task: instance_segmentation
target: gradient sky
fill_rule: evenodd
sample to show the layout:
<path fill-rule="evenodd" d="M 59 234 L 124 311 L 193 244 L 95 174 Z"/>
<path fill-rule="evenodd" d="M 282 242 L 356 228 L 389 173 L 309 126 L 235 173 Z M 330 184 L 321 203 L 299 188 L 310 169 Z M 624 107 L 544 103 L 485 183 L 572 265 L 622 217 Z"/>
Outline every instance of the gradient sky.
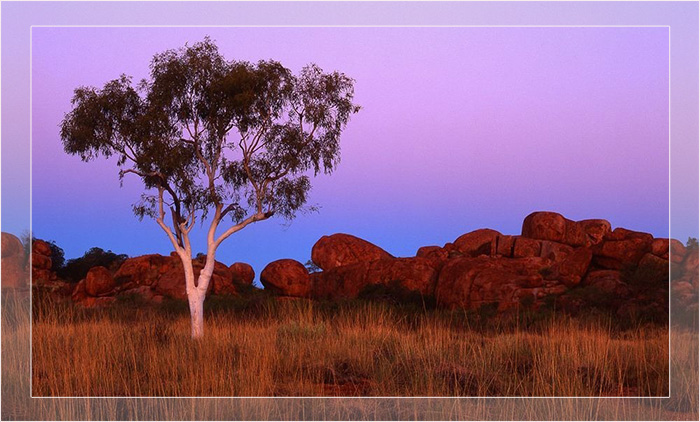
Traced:
<path fill-rule="evenodd" d="M 217 259 L 228 264 L 237 261 L 250 262 L 258 275 L 266 263 L 279 258 L 309 259 L 312 244 L 325 233 L 348 232 L 372 241 L 396 256 L 412 256 L 419 246 L 449 242 L 461 234 L 485 226 L 510 234 L 519 234 L 523 217 L 535 210 L 554 210 L 572 219 L 605 218 L 617 226 L 669 236 L 669 28 L 306 28 L 34 28 L 32 33 L 33 229 L 37 237 L 55 240 L 71 259 L 94 245 L 126 254 L 169 253 L 173 246 L 152 220 L 138 221 L 129 210 L 141 192 L 137 179 L 127 179 L 120 189 L 115 162 L 100 160 L 87 164 L 63 153 L 57 127 L 69 108 L 73 89 L 81 85 L 100 85 L 124 72 L 138 79 L 146 76 L 153 54 L 212 36 L 226 57 L 246 60 L 275 59 L 296 72 L 306 63 L 315 62 L 327 71 L 339 70 L 356 79 L 356 100 L 364 109 L 352 119 L 342 137 L 342 160 L 335 174 L 315 179 L 310 202 L 320 206 L 320 212 L 301 216 L 289 224 L 276 219 L 256 224 L 232 236 L 220 247 Z M 696 235 L 698 221 L 690 222 L 676 237 Z M 195 250 L 204 250 L 204 242 L 195 240 Z"/>

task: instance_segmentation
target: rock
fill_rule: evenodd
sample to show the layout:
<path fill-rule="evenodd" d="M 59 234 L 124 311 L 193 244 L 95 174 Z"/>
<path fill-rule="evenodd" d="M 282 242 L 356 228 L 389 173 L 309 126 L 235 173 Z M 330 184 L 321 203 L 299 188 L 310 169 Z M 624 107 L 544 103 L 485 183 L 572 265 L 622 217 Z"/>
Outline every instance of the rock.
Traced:
<path fill-rule="evenodd" d="M 72 298 L 73 302 L 78 303 L 83 302 L 88 296 L 85 287 L 85 279 L 84 279 L 79 282 L 76 285 L 71 295 L 71 300 Z"/>
<path fill-rule="evenodd" d="M 427 259 L 432 267 L 439 271 L 445 263 L 449 258 L 449 252 L 445 249 L 441 247 L 437 246 L 426 246 L 419 248 L 416 254 L 416 257 L 424 258 Z"/>
<path fill-rule="evenodd" d="M 179 257 L 164 256 L 157 254 L 152 254 L 126 259 L 114 275 L 115 282 L 120 285 L 126 284 L 133 286 L 145 285 L 150 286 L 154 284 L 164 273 L 168 272 L 179 264 L 181 269 L 181 261 Z"/>
<path fill-rule="evenodd" d="M 496 242 L 496 254 L 505 257 L 513 257 L 514 241 L 515 243 L 516 236 L 501 235 L 497 237 Z"/>
<path fill-rule="evenodd" d="M 1 234 L 1 245 L 2 249 L 1 256 L 2 258 L 19 256 L 24 254 L 24 248 L 20 240 L 15 236 L 9 233 L 3 232 Z"/>
<path fill-rule="evenodd" d="M 588 273 L 582 283 L 583 285 L 596 287 L 598 289 L 607 294 L 623 297 L 628 297 L 630 292 L 629 287 L 621 281 L 621 274 L 619 271 L 611 270 L 599 270 L 595 271 L 592 271 Z"/>
<path fill-rule="evenodd" d="M 32 254 L 32 268 L 39 270 L 50 270 L 52 266 L 52 259 L 47 256 L 36 254 Z"/>
<path fill-rule="evenodd" d="M 638 239 L 651 243 L 653 240 L 653 236 L 648 233 L 634 231 L 623 228 L 616 228 L 615 230 L 607 234 L 604 238 L 604 240 L 611 241 L 617 241 L 634 239 Z"/>
<path fill-rule="evenodd" d="M 525 237 L 517 236 L 514 238 L 513 255 L 512 253 L 513 258 L 536 257 L 540 255 L 542 245 L 540 240 L 533 239 Z"/>
<path fill-rule="evenodd" d="M 187 300 L 185 274 L 181 262 L 178 262 L 179 265 L 175 265 L 166 267 L 167 271 L 150 284 L 143 284 L 146 286 L 151 286 L 155 294 L 160 295 L 179 300 Z M 208 290 L 212 288 L 212 282 L 210 282 L 210 286 Z"/>
<path fill-rule="evenodd" d="M 41 255 L 50 257 L 52 253 L 51 254 L 51 249 L 50 245 L 46 242 L 41 240 L 34 240 L 32 243 L 32 253 L 37 255 Z"/>
<path fill-rule="evenodd" d="M 486 255 L 495 255 L 496 251 L 496 238 L 501 235 L 499 232 L 491 229 L 479 229 L 465 234 L 457 238 L 453 243 L 455 248 L 465 255 L 473 256 Z"/>
<path fill-rule="evenodd" d="M 595 245 L 603 241 L 603 240 L 611 231 L 611 224 L 607 220 L 601 219 L 590 219 L 586 220 L 581 220 L 576 223 L 587 237 L 587 245 Z"/>
<path fill-rule="evenodd" d="M 686 248 L 681 242 L 675 239 L 658 238 L 651 241 L 651 253 L 661 258 L 669 260 L 674 263 L 678 264 L 682 262 L 686 254 Z"/>
<path fill-rule="evenodd" d="M 690 249 L 686 255 L 684 260 L 682 264 L 682 270 L 684 275 L 693 274 L 697 275 L 699 268 L 699 255 L 697 249 Z"/>
<path fill-rule="evenodd" d="M 384 258 L 393 258 L 390 254 L 379 247 L 367 241 L 348 234 L 337 233 L 329 236 L 323 236 L 313 245 L 311 259 L 320 268 L 326 271 L 336 267 L 352 264 L 359 262 L 371 261 Z"/>
<path fill-rule="evenodd" d="M 593 254 L 590 248 L 578 248 L 555 263 L 552 268 L 552 277 L 570 288 L 579 284 L 584 276 L 587 272 L 592 259 Z"/>
<path fill-rule="evenodd" d="M 391 285 L 395 283 L 408 291 L 414 291 L 426 296 L 433 295 L 438 272 L 429 259 L 421 257 L 413 258 L 395 258 L 383 259 L 370 262 L 363 262 L 335 268 L 315 275 L 311 297 L 324 299 L 355 298 L 369 285 Z"/>
<path fill-rule="evenodd" d="M 573 247 L 560 243 L 556 242 L 548 241 L 541 241 L 541 247 L 539 257 L 546 258 L 554 262 L 559 262 L 561 261 L 573 253 L 574 249 Z"/>
<path fill-rule="evenodd" d="M 434 294 L 435 284 L 437 280 L 437 272 L 435 268 L 428 259 L 418 257 L 414 258 L 398 258 L 377 260 L 370 263 L 367 275 L 367 284 L 379 284 L 388 285 L 393 282 L 397 282 L 400 286 L 409 291 L 415 291 L 420 293 L 425 296 L 431 296 Z"/>
<path fill-rule="evenodd" d="M 552 212 L 533 212 L 524 219 L 521 233 L 523 237 L 534 239 L 547 240 L 563 243 L 565 239 L 567 226 L 566 219 L 560 214 Z"/>
<path fill-rule="evenodd" d="M 116 286 L 116 284 L 111 274 L 108 269 L 102 266 L 98 266 L 90 269 L 87 274 L 85 280 L 85 290 L 87 295 L 95 297 L 100 296 L 104 296 L 113 291 Z"/>
<path fill-rule="evenodd" d="M 264 268 L 260 275 L 260 280 L 264 287 L 280 295 L 300 297 L 307 297 L 311 290 L 311 278 L 307 270 L 304 265 L 292 259 L 282 259 L 270 263 Z M 325 261 L 327 255 L 322 254 L 324 264 L 329 264 L 335 261 Z"/>
<path fill-rule="evenodd" d="M 153 291 L 150 286 L 141 286 L 121 292 L 120 295 L 132 295 L 140 297 L 147 302 L 152 301 L 154 295 Z"/>
<path fill-rule="evenodd" d="M 2 288 L 14 288 L 12 289 L 27 287 L 29 278 L 28 272 L 25 269 L 25 254 L 23 246 L 20 240 L 12 234 L 2 232 L 2 241 L 1 270 Z"/>
<path fill-rule="evenodd" d="M 522 229 L 521 235 L 527 238 L 552 241 L 566 244 L 572 246 L 582 246 L 587 245 L 589 241 L 587 234 L 579 224 L 571 220 L 565 218 L 560 214 L 552 212 L 533 212 L 524 219 Z"/>
<path fill-rule="evenodd" d="M 252 285 L 255 277 L 255 272 L 251 265 L 244 263 L 240 262 L 236 262 L 229 267 L 232 277 L 234 284 L 248 285 Z"/>
<path fill-rule="evenodd" d="M 595 246 L 593 250 L 594 256 L 594 263 L 601 268 L 619 270 L 628 267 L 636 266 L 647 251 L 650 250 L 651 241 L 638 237 L 633 237 L 628 239 L 612 241 L 607 240 Z"/>
<path fill-rule="evenodd" d="M 498 303 L 503 302 L 507 304 L 517 302 L 516 292 L 522 288 L 537 288 L 544 285 L 540 269 L 546 265 L 547 261 L 541 258 L 495 258 L 479 257 L 477 258 L 462 258 L 449 261 L 443 268 L 439 275 L 435 295 L 438 304 L 443 306 L 473 309 L 487 303 Z"/>

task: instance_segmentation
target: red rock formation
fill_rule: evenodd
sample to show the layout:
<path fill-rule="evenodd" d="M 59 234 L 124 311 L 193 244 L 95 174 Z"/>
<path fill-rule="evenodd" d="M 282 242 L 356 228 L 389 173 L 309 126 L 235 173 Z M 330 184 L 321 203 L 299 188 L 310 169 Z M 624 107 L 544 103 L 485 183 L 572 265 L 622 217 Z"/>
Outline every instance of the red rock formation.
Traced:
<path fill-rule="evenodd" d="M 414 258 L 391 258 L 353 264 L 335 268 L 319 274 L 315 280 L 312 290 L 312 297 L 331 299 L 344 298 L 356 298 L 368 285 L 391 285 L 395 283 L 408 291 L 414 291 L 426 296 L 432 296 L 437 278 L 437 270 L 428 258 L 416 257 Z"/>
<path fill-rule="evenodd" d="M 535 288 L 542 287 L 545 281 L 539 271 L 547 265 L 548 261 L 541 258 L 525 258 L 515 259 L 479 257 L 455 259 L 448 262 L 440 272 L 435 292 L 437 303 L 444 306 L 471 309 L 476 308 L 486 303 L 498 303 L 511 304 L 519 300 L 516 292 L 524 288 Z"/>
<path fill-rule="evenodd" d="M 593 250 L 594 256 L 594 263 L 602 268 L 619 270 L 628 267 L 637 265 L 644 254 L 651 250 L 651 240 L 643 237 L 638 237 L 634 236 L 621 240 L 606 240 L 595 246 Z"/>
<path fill-rule="evenodd" d="M 464 234 L 456 239 L 453 243 L 455 248 L 465 255 L 469 256 L 490 255 L 494 255 L 496 252 L 496 238 L 501 235 L 498 231 L 488 229 L 480 229 Z"/>
<path fill-rule="evenodd" d="M 309 296 L 311 289 L 311 278 L 305 266 L 297 261 L 290 259 L 282 259 L 269 263 L 263 270 L 260 275 L 261 282 L 265 288 L 286 296 L 305 297 Z"/>
<path fill-rule="evenodd" d="M 2 288 L 19 288 L 26 287 L 28 283 L 28 274 L 25 270 L 25 255 L 24 248 L 20 240 L 15 236 L 8 233 L 2 232 L 2 245 L 1 268 Z"/>
<path fill-rule="evenodd" d="M 236 262 L 229 267 L 230 272 L 231 271 L 233 282 L 238 284 L 245 285 L 252 285 L 255 277 L 255 272 L 249 264 L 240 262 Z"/>
<path fill-rule="evenodd" d="M 112 275 L 108 269 L 102 266 L 98 266 L 90 269 L 87 274 L 85 280 L 85 291 L 87 295 L 95 297 L 100 296 L 105 296 L 113 292 L 116 286 L 116 284 Z"/>
<path fill-rule="evenodd" d="M 320 268 L 326 271 L 336 267 L 352 264 L 359 262 L 366 262 L 384 258 L 392 258 L 390 254 L 379 247 L 367 241 L 351 235 L 339 233 L 328 236 L 321 237 L 312 248 L 312 261 Z"/>
<path fill-rule="evenodd" d="M 437 246 L 426 246 L 419 248 L 416 254 L 416 257 L 424 258 L 427 259 L 432 267 L 439 271 L 449 258 L 449 252 L 444 248 Z"/>

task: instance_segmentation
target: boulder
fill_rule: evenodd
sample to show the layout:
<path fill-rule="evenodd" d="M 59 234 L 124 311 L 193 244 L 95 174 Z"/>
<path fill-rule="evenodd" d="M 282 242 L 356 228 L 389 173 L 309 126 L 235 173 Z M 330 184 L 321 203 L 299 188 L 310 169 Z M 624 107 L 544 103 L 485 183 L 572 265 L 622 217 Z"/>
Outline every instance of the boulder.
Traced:
<path fill-rule="evenodd" d="M 84 279 L 77 283 L 71 295 L 71 299 L 76 303 L 80 303 L 84 301 L 88 296 L 85 287 L 85 279 Z"/>
<path fill-rule="evenodd" d="M 164 274 L 170 271 L 175 267 L 180 266 L 180 271 L 182 271 L 181 262 L 179 256 L 174 257 L 170 256 L 164 256 L 157 254 L 152 254 L 126 259 L 114 275 L 115 282 L 120 285 L 125 285 L 130 288 L 142 285 L 151 286 Z"/>
<path fill-rule="evenodd" d="M 432 267 L 439 271 L 445 263 L 449 258 L 449 252 L 445 249 L 441 247 L 437 246 L 426 246 L 419 248 L 416 254 L 416 257 L 424 258 L 427 259 Z"/>
<path fill-rule="evenodd" d="M 244 263 L 240 262 L 236 262 L 229 267 L 232 277 L 234 284 L 247 285 L 252 285 L 255 277 L 255 272 L 251 265 Z"/>
<path fill-rule="evenodd" d="M 1 234 L 1 248 L 2 246 L 1 255 L 2 258 L 19 256 L 24 254 L 24 248 L 20 240 L 15 236 L 9 233 L 3 232 Z"/>
<path fill-rule="evenodd" d="M 311 296 L 324 299 L 355 298 L 369 285 L 391 285 L 396 284 L 408 291 L 414 291 L 426 296 L 433 295 L 438 272 L 431 261 L 427 258 L 421 257 L 413 258 L 395 258 L 383 259 L 370 262 L 363 262 L 335 268 L 315 275 Z"/>
<path fill-rule="evenodd" d="M 513 258 L 536 257 L 540 255 L 542 244 L 540 240 L 528 238 L 526 237 L 516 236 L 514 240 L 513 253 Z"/>
<path fill-rule="evenodd" d="M 567 223 L 565 218 L 560 214 L 552 212 L 533 212 L 524 219 L 521 232 L 522 236 L 533 239 L 548 240 L 563 243 L 566 236 Z"/>
<path fill-rule="evenodd" d="M 19 288 L 27 286 L 28 282 L 28 274 L 25 268 L 25 253 L 21 241 L 15 236 L 8 233 L 2 232 L 2 245 L 1 270 L 2 288 Z"/>
<path fill-rule="evenodd" d="M 538 288 L 543 286 L 543 278 L 539 271 L 546 265 L 548 261 L 538 257 L 528 258 L 496 258 L 479 257 L 475 258 L 462 258 L 449 261 L 443 268 L 439 275 L 435 295 L 438 304 L 443 306 L 473 309 L 487 303 L 501 303 L 510 304 L 520 300 L 516 292 L 524 288 Z"/>
<path fill-rule="evenodd" d="M 513 257 L 513 252 L 515 240 L 517 236 L 502 235 L 497 237 L 496 242 L 496 255 L 499 255 L 503 257 Z"/>
<path fill-rule="evenodd" d="M 601 219 L 588 219 L 579 221 L 578 220 L 577 224 L 585 234 L 587 238 L 587 245 L 595 245 L 603 241 L 603 240 L 611 231 L 611 224 L 607 220 Z"/>
<path fill-rule="evenodd" d="M 52 253 L 51 254 L 51 249 L 50 245 L 46 242 L 42 240 L 34 240 L 32 243 L 32 253 L 38 255 L 48 256 L 50 257 Z"/>
<path fill-rule="evenodd" d="M 640 239 L 650 243 L 653 241 L 653 236 L 649 233 L 634 231 L 619 227 L 604 236 L 604 240 L 611 241 L 617 241 L 635 239 Z"/>
<path fill-rule="evenodd" d="M 632 237 L 624 240 L 607 240 L 595 246 L 593 250 L 594 256 L 594 263 L 598 266 L 607 269 L 619 270 L 637 265 L 646 252 L 650 250 L 651 241 L 647 239 L 639 237 Z"/>
<path fill-rule="evenodd" d="M 155 294 L 179 300 L 187 300 L 185 274 L 181 262 L 178 262 L 179 265 L 175 265 L 163 267 L 167 271 L 162 274 L 154 281 L 149 284 L 142 284 L 138 286 L 151 286 Z M 208 291 L 213 287 L 211 281 Z"/>
<path fill-rule="evenodd" d="M 496 251 L 496 238 L 501 235 L 499 232 L 491 229 L 479 229 L 474 231 L 464 234 L 456 239 L 453 243 L 455 248 L 463 254 L 468 256 L 491 255 L 495 255 Z"/>
<path fill-rule="evenodd" d="M 651 253 L 656 256 L 664 259 L 671 260 L 671 262 L 678 264 L 682 262 L 686 254 L 686 248 L 681 242 L 675 239 L 661 238 L 656 238 L 651 243 Z"/>
<path fill-rule="evenodd" d="M 598 270 L 589 272 L 583 280 L 582 285 L 588 286 L 592 286 L 607 294 L 614 295 L 621 297 L 625 297 L 629 296 L 630 291 L 628 286 L 621 281 L 621 274 L 619 271 L 611 270 Z"/>
<path fill-rule="evenodd" d="M 367 241 L 348 234 L 337 233 L 329 236 L 324 236 L 316 242 L 312 248 L 311 259 L 320 268 L 325 271 L 341 266 L 362 262 L 367 262 L 384 258 L 393 258 L 390 254 L 379 247 Z"/>
<path fill-rule="evenodd" d="M 554 262 L 559 262 L 561 261 L 573 253 L 574 248 L 565 244 L 560 243 L 551 241 L 541 241 L 541 246 L 539 256 L 543 258 L 546 258 Z"/>
<path fill-rule="evenodd" d="M 286 296 L 305 297 L 309 296 L 311 289 L 311 278 L 305 266 L 297 261 L 290 259 L 282 259 L 270 263 L 264 268 L 260 275 L 260 280 L 264 287 L 278 294 Z M 328 263 L 324 259 L 323 262 Z"/>
<path fill-rule="evenodd" d="M 101 265 L 90 269 L 87 274 L 85 280 L 85 290 L 87 295 L 95 297 L 107 295 L 113 291 L 116 286 L 116 284 L 109 270 Z"/>
<path fill-rule="evenodd" d="M 579 224 L 571 220 L 565 218 L 560 214 L 552 212 L 533 212 L 524 219 L 521 233 L 523 237 L 542 240 L 547 240 L 566 244 L 572 246 L 583 246 L 588 244 L 588 238 L 587 234 Z"/>
<path fill-rule="evenodd" d="M 553 264 L 551 274 L 552 279 L 557 280 L 566 286 L 570 288 L 579 284 L 587 272 L 592 259 L 593 254 L 590 248 L 577 248 Z"/>

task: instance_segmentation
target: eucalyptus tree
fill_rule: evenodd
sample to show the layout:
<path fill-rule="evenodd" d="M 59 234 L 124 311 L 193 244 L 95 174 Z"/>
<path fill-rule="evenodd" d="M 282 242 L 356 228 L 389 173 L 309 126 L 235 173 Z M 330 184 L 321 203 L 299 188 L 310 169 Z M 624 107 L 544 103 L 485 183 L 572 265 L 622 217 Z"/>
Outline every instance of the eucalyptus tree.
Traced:
<path fill-rule="evenodd" d="M 60 134 L 65 151 L 86 161 L 101 157 L 116 157 L 120 180 L 129 174 L 141 179 L 145 191 L 132 209 L 139 218 L 150 217 L 162 228 L 183 263 L 185 288 L 190 308 L 192 338 L 203 336 L 203 305 L 214 268 L 217 249 L 225 239 L 249 225 L 276 216 L 289 219 L 306 206 L 312 176 L 333 171 L 339 162 L 341 135 L 352 115 L 361 109 L 354 102 L 354 80 L 339 72 L 325 73 L 315 64 L 307 65 L 296 75 L 276 61 L 227 61 L 208 37 L 201 42 L 155 55 L 150 64 L 150 77 L 135 84 L 125 75 L 106 83 L 102 88 L 78 87 L 74 92 L 72 107 L 61 123 Z M 206 261 L 196 280 L 193 272 L 191 234 L 197 220 L 208 224 Z"/>

